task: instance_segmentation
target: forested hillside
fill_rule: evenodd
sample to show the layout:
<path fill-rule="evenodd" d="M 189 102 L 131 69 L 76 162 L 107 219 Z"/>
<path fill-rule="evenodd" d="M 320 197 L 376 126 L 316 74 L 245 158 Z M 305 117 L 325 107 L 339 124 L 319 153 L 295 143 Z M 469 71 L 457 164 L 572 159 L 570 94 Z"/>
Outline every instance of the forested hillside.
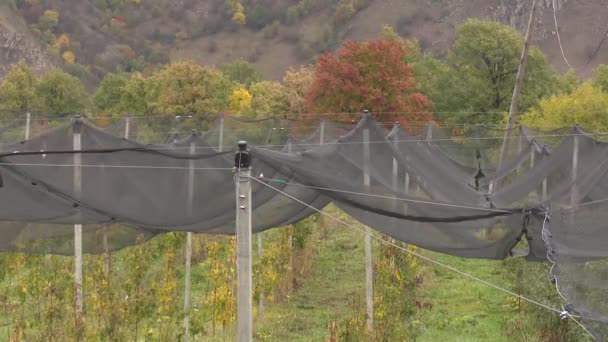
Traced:
<path fill-rule="evenodd" d="M 377 35 L 385 24 L 391 25 L 402 37 L 418 39 L 422 49 L 443 58 L 454 39 L 454 27 L 471 17 L 492 19 L 511 25 L 521 31 L 525 29 L 529 4 L 525 1 L 474 1 L 442 0 L 438 1 L 346 0 L 319 1 L 315 0 L 220 0 L 198 1 L 93 0 L 77 1 L 49 0 L 5 0 L 4 17 L 20 16 L 24 24 L 17 27 L 2 23 L 6 32 L 16 32 L 48 54 L 55 64 L 94 85 L 105 73 L 119 71 L 143 71 L 170 61 L 186 59 L 207 65 L 218 65 L 241 58 L 255 64 L 266 78 L 278 80 L 288 68 L 311 62 L 320 53 L 334 50 L 342 41 L 368 39 Z M 568 62 L 580 76 L 590 77 L 593 68 L 608 56 L 608 46 L 603 41 L 608 29 L 602 19 L 608 14 L 602 0 L 584 2 L 557 0 L 555 5 L 558 28 Z M 562 56 L 558 42 L 551 1 L 541 1 L 534 39 L 548 57 L 551 64 L 563 73 L 569 68 Z"/>

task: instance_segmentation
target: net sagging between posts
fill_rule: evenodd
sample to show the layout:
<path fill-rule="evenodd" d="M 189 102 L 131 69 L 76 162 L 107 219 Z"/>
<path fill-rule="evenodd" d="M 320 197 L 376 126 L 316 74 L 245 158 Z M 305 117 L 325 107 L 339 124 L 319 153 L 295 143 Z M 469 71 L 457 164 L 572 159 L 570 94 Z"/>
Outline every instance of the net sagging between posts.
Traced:
<path fill-rule="evenodd" d="M 437 196 L 437 192 L 424 181 L 421 174 L 411 173 L 422 193 L 411 195 L 401 189 L 394 189 L 392 185 L 392 165 L 395 158 L 401 172 L 399 184 L 403 184 L 406 171 L 413 171 L 409 168 L 416 161 L 407 161 L 385 137 L 383 132 L 370 117 L 364 117 L 353 131 L 334 142 L 309 149 L 299 154 L 286 154 L 261 148 L 253 151 L 255 160 L 262 160 L 302 184 L 313 186 L 330 198 L 341 208 L 362 223 L 397 239 L 429 249 L 459 256 L 503 259 L 516 243 L 516 238 L 522 233 L 523 210 L 493 210 L 473 204 L 474 199 L 470 200 L 471 207 L 452 206 L 447 202 L 431 205 L 423 201 Z M 364 164 L 362 149 L 364 133 L 369 135 L 370 162 L 369 169 L 371 185 L 368 191 L 364 184 Z M 483 195 L 472 195 L 476 199 L 483 200 Z"/>
<path fill-rule="evenodd" d="M 23 142 L 6 146 L 0 160 L 0 172 L 3 182 L 0 193 L 3 205 L 0 209 L 0 250 L 68 254 L 73 250 L 72 224 L 83 223 L 84 252 L 97 253 L 142 242 L 160 233 L 172 231 L 188 231 L 215 234 L 235 234 L 235 213 L 233 171 L 233 151 L 237 140 L 249 139 L 254 160 L 253 173 L 259 182 L 252 182 L 253 228 L 255 232 L 296 222 L 312 214 L 315 210 L 286 196 L 291 196 L 319 210 L 331 202 L 364 224 L 399 240 L 432 250 L 464 257 L 502 259 L 508 255 L 524 234 L 528 239 L 528 260 L 543 260 L 549 251 L 553 253 L 558 279 L 574 311 L 585 318 L 592 330 L 603 334 L 607 303 L 601 300 L 606 284 L 608 235 L 603 204 L 585 205 L 608 198 L 608 149 L 605 143 L 578 128 L 557 132 L 534 132 L 524 127 L 515 129 L 502 162 L 497 162 L 503 131 L 479 127 L 455 129 L 436 127 L 417 129 L 395 126 L 391 132 L 366 115 L 357 125 L 328 122 L 303 125 L 279 119 L 249 120 L 218 116 L 153 119 L 129 118 L 129 139 L 123 139 L 127 121 L 121 119 L 102 130 L 82 122 L 67 124 Z M 81 133 L 82 192 L 75 193 L 73 138 L 76 129 Z M 193 196 L 189 200 L 189 168 L 194 172 Z M 543 212 L 553 210 L 549 225 L 543 225 Z M 370 187 L 364 186 L 365 173 L 370 177 Z M 105 235 L 107 246 L 101 246 Z"/>

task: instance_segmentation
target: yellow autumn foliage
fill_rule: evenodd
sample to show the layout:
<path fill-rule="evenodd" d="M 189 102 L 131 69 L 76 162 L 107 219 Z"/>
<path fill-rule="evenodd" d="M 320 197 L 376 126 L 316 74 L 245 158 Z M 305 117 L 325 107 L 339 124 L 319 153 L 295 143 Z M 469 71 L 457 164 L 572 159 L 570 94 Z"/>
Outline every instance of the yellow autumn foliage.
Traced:
<path fill-rule="evenodd" d="M 595 131 L 605 131 L 608 127 L 608 93 L 604 92 L 590 82 L 586 82 L 569 94 L 556 95 L 541 100 L 539 106 L 531 110 L 522 116 L 520 121 L 524 124 L 533 127 L 547 130 L 571 126 L 578 124 L 584 128 Z"/>
<path fill-rule="evenodd" d="M 74 64 L 75 62 L 75 57 L 74 53 L 68 50 L 69 51 L 65 51 L 62 55 L 62 57 L 66 63 L 70 64 Z"/>
<path fill-rule="evenodd" d="M 244 88 L 239 88 L 233 92 L 229 99 L 229 107 L 231 112 L 240 114 L 250 107 L 252 97 L 248 90 Z"/>
<path fill-rule="evenodd" d="M 71 41 L 69 35 L 64 33 L 57 37 L 54 43 L 53 42 L 53 47 L 59 49 L 65 48 L 69 48 L 71 43 Z"/>

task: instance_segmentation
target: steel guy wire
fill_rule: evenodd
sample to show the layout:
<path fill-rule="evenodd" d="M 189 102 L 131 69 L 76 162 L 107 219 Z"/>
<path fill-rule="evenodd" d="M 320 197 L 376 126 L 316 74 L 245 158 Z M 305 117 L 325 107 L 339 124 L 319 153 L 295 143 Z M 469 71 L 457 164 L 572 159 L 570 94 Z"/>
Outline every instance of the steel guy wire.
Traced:
<path fill-rule="evenodd" d="M 390 245 L 412 255 L 434 264 L 452 271 L 472 280 L 476 281 L 515 297 L 529 302 L 554 312 L 561 314 L 561 310 L 552 307 L 548 305 L 518 294 L 514 292 L 467 273 L 456 268 L 405 248 L 397 244 L 392 242 L 368 233 L 364 230 L 357 227 L 334 216 L 314 207 L 299 199 L 254 177 L 249 177 L 252 179 L 301 204 L 347 227 L 370 237 L 382 243 Z"/>
<path fill-rule="evenodd" d="M 292 185 L 314 189 L 326 191 L 343 193 L 364 196 L 394 200 L 420 204 L 424 204 L 438 206 L 450 207 L 462 209 L 467 209 L 485 211 L 504 213 L 512 213 L 511 211 L 496 209 L 480 207 L 475 207 L 452 204 L 421 200 L 380 195 L 371 193 L 363 193 L 351 191 L 336 189 L 313 186 L 306 185 L 298 183 L 288 182 L 278 179 L 269 179 L 263 178 L 266 180 L 281 184 Z"/>
<path fill-rule="evenodd" d="M 67 164 L 45 163 L 11 163 L 1 162 L 0 165 L 5 166 L 21 166 L 44 167 L 74 167 L 97 168 L 115 168 L 138 169 L 151 169 L 184 170 L 189 170 L 192 168 L 186 167 L 181 167 L 144 165 L 113 165 L 91 164 L 73 164 L 65 163 Z M 202 170 L 225 171 L 232 171 L 234 168 L 215 168 L 195 167 L 194 170 Z"/>
<path fill-rule="evenodd" d="M 438 261 L 431 258 L 407 249 L 395 243 L 368 233 L 364 230 L 356 227 L 353 225 L 312 206 L 303 201 L 264 182 L 254 177 L 249 177 L 252 179 L 303 205 L 315 211 L 324 216 L 328 217 L 345 226 L 365 235 L 369 235 L 373 239 L 385 244 L 390 245 L 412 255 L 436 265 L 445 268 L 472 280 L 476 281 L 512 296 L 521 299 L 538 306 L 562 315 L 564 311 L 552 307 L 548 305 L 506 289 L 475 276 L 467 273 L 447 264 Z M 580 316 L 567 315 L 569 318 L 578 317 L 583 318 Z M 584 318 L 587 319 L 603 322 L 603 321 L 591 318 Z M 576 323 L 580 325 L 577 321 Z"/>
<path fill-rule="evenodd" d="M 317 143 L 301 143 L 295 142 L 293 146 L 316 146 L 339 145 L 357 145 L 366 143 L 375 144 L 391 144 L 395 142 L 400 143 L 442 142 L 455 141 L 472 141 L 476 140 L 487 141 L 494 141 L 503 140 L 505 137 L 456 137 L 454 138 L 434 138 L 430 139 L 418 138 L 414 138 L 402 140 L 385 139 L 381 140 L 373 140 L 366 142 L 361 141 L 345 142 L 341 142 L 337 140 L 331 142 Z M 175 146 L 177 147 L 165 146 L 156 146 L 148 144 L 139 144 L 150 150 L 172 150 L 189 149 L 189 147 Z M 568 134 L 546 134 L 529 136 L 533 138 L 554 137 L 562 137 L 585 136 L 589 135 L 585 133 L 572 133 Z M 286 146 L 286 144 L 266 144 L 256 145 L 252 144 L 251 148 L 282 147 Z M 217 147 L 211 146 L 197 146 L 196 149 L 217 149 Z M 593 133 L 596 135 L 608 135 L 608 132 L 603 132 L 601 133 Z M 509 139 L 518 139 L 520 136 L 510 136 Z M 76 153 L 79 151 L 73 151 Z"/>

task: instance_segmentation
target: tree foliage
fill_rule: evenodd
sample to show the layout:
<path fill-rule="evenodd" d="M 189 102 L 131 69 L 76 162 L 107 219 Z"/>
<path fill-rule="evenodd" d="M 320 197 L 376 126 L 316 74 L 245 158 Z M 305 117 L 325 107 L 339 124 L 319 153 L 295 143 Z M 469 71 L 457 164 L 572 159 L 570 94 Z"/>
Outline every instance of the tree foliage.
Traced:
<path fill-rule="evenodd" d="M 38 23 L 39 28 L 44 31 L 47 30 L 51 31 L 55 29 L 59 22 L 59 12 L 55 10 L 46 10 L 40 17 Z"/>
<path fill-rule="evenodd" d="M 290 68 L 286 73 L 282 80 L 284 85 L 288 106 L 287 111 L 292 115 L 302 114 L 306 112 L 305 96 L 307 91 L 313 83 L 315 75 L 315 71 L 313 66 L 300 66 L 298 69 Z"/>
<path fill-rule="evenodd" d="M 218 70 L 200 66 L 190 62 L 176 62 L 168 65 L 153 75 L 151 80 L 153 89 L 158 95 L 156 106 L 159 112 L 165 114 L 185 114 L 218 113 L 227 111 L 229 99 L 235 85 Z"/>
<path fill-rule="evenodd" d="M 3 109 L 18 111 L 32 110 L 34 108 L 35 94 L 38 80 L 36 75 L 30 67 L 23 63 L 19 63 L 13 65 L 8 73 L 0 85 L 0 99 Z"/>
<path fill-rule="evenodd" d="M 407 64 L 405 60 L 408 54 L 407 45 L 402 41 L 394 41 L 381 38 L 364 42 L 356 42 L 348 41 L 334 54 L 325 54 L 319 57 L 315 72 L 315 77 L 313 83 L 306 94 L 306 104 L 313 111 L 335 113 L 343 112 L 348 113 L 359 112 L 366 109 L 376 113 L 383 112 L 408 114 L 397 116 L 401 121 L 429 119 L 426 111 L 431 104 L 427 97 L 417 91 L 411 66 Z"/>
<path fill-rule="evenodd" d="M 538 108 L 534 108 L 521 117 L 521 122 L 530 126 L 545 129 L 553 129 L 571 126 L 578 124 L 586 128 L 604 132 L 608 129 L 608 93 L 588 82 L 586 82 L 570 94 L 557 95 L 541 100 Z"/>
<path fill-rule="evenodd" d="M 457 28 L 457 37 L 453 47 L 450 51 L 446 62 L 437 61 L 426 55 L 418 62 L 417 78 L 426 80 L 425 89 L 433 93 L 430 97 L 435 104 L 434 111 L 448 111 L 439 118 L 449 121 L 460 123 L 498 123 L 502 117 L 494 113 L 508 111 L 518 69 L 523 43 L 523 36 L 513 28 L 493 21 L 471 19 Z M 526 76 L 523 85 L 519 109 L 524 111 L 537 103 L 540 98 L 550 95 L 555 91 L 555 75 L 542 54 L 537 48 L 532 47 L 529 51 L 529 58 Z"/>
<path fill-rule="evenodd" d="M 220 69 L 224 74 L 227 77 L 231 80 L 239 83 L 248 87 L 252 84 L 263 80 L 263 77 L 260 72 L 256 69 L 254 65 L 242 59 L 238 59 L 231 63 L 221 64 Z"/>
<path fill-rule="evenodd" d="M 278 115 L 285 114 L 289 107 L 288 96 L 287 98 L 286 88 L 278 82 L 270 81 L 264 81 L 253 84 L 250 88 L 250 92 L 252 97 L 249 109 L 246 114 L 254 118 L 258 118 L 267 117 L 271 115 Z"/>
<path fill-rule="evenodd" d="M 229 107 L 231 112 L 240 114 L 246 111 L 250 106 L 252 97 L 248 90 L 244 88 L 239 88 L 234 91 L 230 97 L 229 102 Z"/>
<path fill-rule="evenodd" d="M 565 74 L 558 76 L 557 81 L 558 93 L 563 94 L 570 94 L 576 90 L 581 84 L 581 82 L 573 69 L 569 69 Z"/>
<path fill-rule="evenodd" d="M 121 111 L 135 115 L 140 115 L 153 114 L 156 109 L 157 89 L 150 80 L 146 78 L 140 73 L 136 72 L 131 75 L 122 90 L 122 95 L 119 102 Z"/>
<path fill-rule="evenodd" d="M 603 64 L 597 66 L 593 80 L 593 84 L 597 87 L 601 89 L 606 92 L 608 92 L 608 65 Z"/>
<path fill-rule="evenodd" d="M 87 93 L 81 81 L 77 78 L 59 69 L 52 69 L 41 77 L 35 92 L 37 97 L 39 110 L 53 115 L 57 115 L 73 113 L 79 113 L 84 110 L 87 103 Z"/>
<path fill-rule="evenodd" d="M 125 88 L 129 80 L 128 75 L 120 73 L 109 73 L 104 77 L 93 96 L 92 103 L 93 101 L 94 109 L 97 112 L 109 114 L 116 117 L 126 113 L 122 113 L 126 101 L 122 99 L 125 94 Z"/>

